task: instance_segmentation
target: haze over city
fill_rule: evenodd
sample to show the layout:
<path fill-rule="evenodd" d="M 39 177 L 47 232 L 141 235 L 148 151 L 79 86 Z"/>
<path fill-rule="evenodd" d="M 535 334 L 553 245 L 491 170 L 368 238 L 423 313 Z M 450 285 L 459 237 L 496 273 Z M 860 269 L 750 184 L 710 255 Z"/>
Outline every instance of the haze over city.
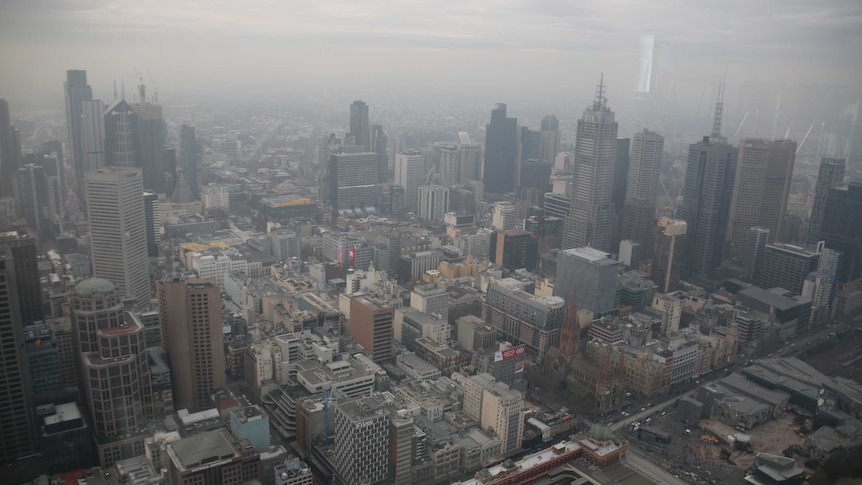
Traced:
<path fill-rule="evenodd" d="M 180 2 L 154 0 L 134 2 L 39 0 L 9 0 L 0 4 L 0 53 L 6 66 L 0 73 L 0 85 L 22 110 L 56 109 L 60 101 L 54 80 L 70 66 L 86 66 L 98 95 L 108 99 L 114 80 L 134 87 L 136 69 L 151 74 L 166 100 L 207 99 L 218 96 L 229 101 L 253 99 L 304 100 L 343 96 L 385 97 L 398 96 L 427 100 L 453 95 L 458 100 L 559 103 L 576 112 L 589 98 L 600 72 L 604 72 L 610 98 L 622 109 L 636 84 L 640 36 L 655 36 L 657 74 L 684 110 L 692 110 L 708 85 L 712 101 L 719 80 L 728 82 L 731 101 L 748 82 L 767 82 L 768 92 L 790 91 L 806 84 L 844 85 L 858 93 L 862 70 L 857 54 L 862 50 L 862 5 L 855 1 L 684 2 L 664 0 L 652 2 L 456 1 L 426 2 L 419 1 L 323 2 L 234 1 Z"/>
<path fill-rule="evenodd" d="M 0 0 L 0 483 L 29 485 L 557 485 L 578 483 L 639 485 L 832 484 L 862 476 L 862 1 L 602 1 L 236 0 Z"/>

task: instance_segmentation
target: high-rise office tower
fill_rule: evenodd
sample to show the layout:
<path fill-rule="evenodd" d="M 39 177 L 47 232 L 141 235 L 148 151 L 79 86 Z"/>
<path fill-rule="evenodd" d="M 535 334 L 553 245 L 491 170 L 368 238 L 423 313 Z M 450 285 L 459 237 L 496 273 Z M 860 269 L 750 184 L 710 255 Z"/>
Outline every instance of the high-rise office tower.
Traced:
<path fill-rule="evenodd" d="M 820 164 L 818 178 L 815 187 L 814 199 L 808 229 L 808 241 L 812 243 L 819 241 L 824 215 L 826 200 L 831 189 L 843 183 L 846 166 L 846 160 L 826 157 L 823 157 Z"/>
<path fill-rule="evenodd" d="M 0 197 L 12 197 L 14 190 L 13 184 L 19 164 L 18 156 L 15 142 L 13 138 L 13 130 L 8 103 L 5 99 L 0 99 Z"/>
<path fill-rule="evenodd" d="M 195 198 L 199 200 L 200 196 L 197 178 L 198 150 L 195 131 L 195 127 L 183 124 L 180 128 L 179 133 L 179 152 L 176 162 L 177 169 L 180 169 Z M 175 178 L 174 186 L 176 186 L 179 175 Z"/>
<path fill-rule="evenodd" d="M 532 188 L 541 189 L 540 193 L 550 192 L 551 184 L 550 180 L 552 169 L 552 163 L 547 161 L 534 159 L 530 159 L 521 161 L 520 168 L 519 186 L 521 189 Z"/>
<path fill-rule="evenodd" d="M 26 165 L 18 169 L 16 180 L 17 198 L 20 204 L 20 210 L 19 214 L 36 233 L 39 237 L 50 238 L 51 234 L 50 202 L 49 198 L 48 183 L 44 168 L 41 164 L 33 163 L 27 163 Z"/>
<path fill-rule="evenodd" d="M 225 360 L 222 337 L 222 316 L 220 288 L 209 280 L 170 275 L 164 279 L 156 282 L 162 345 L 167 350 L 170 363 L 173 387 L 174 408 L 199 410 L 211 406 L 211 397 L 216 391 L 225 387 Z"/>
<path fill-rule="evenodd" d="M 104 115 L 105 139 L 105 157 L 107 166 L 114 167 L 132 168 L 140 166 L 137 154 L 137 115 L 125 100 L 121 99 L 107 109 Z"/>
<path fill-rule="evenodd" d="M 419 207 L 417 216 L 424 221 L 442 221 L 444 215 L 449 209 L 449 188 L 438 185 L 423 186 L 419 188 Z"/>
<path fill-rule="evenodd" d="M 550 162 L 553 165 L 559 152 L 560 135 L 559 128 L 559 121 L 555 115 L 547 115 L 542 120 L 540 133 L 541 133 L 540 159 Z"/>
<path fill-rule="evenodd" d="M 826 244 L 827 248 L 841 252 L 841 260 L 837 277 L 839 282 L 845 283 L 859 278 L 862 273 L 862 217 L 862 183 L 856 182 L 851 182 L 846 185 L 842 185 L 829 190 L 826 200 L 823 221 L 821 228 L 821 238 Z"/>
<path fill-rule="evenodd" d="M 32 404 L 32 391 L 29 381 L 29 373 L 24 344 L 23 330 L 17 297 L 19 291 L 16 286 L 18 266 L 11 247 L 0 245 L 0 343 L 5 349 L 0 355 L 0 425 L 2 430 L 0 442 L 0 463 L 7 464 L 34 453 L 36 449 L 34 419 Z"/>
<path fill-rule="evenodd" d="M 378 194 L 378 171 L 379 163 L 378 154 L 371 152 L 363 152 L 359 153 L 331 153 L 328 165 L 328 176 L 330 201 L 333 213 L 335 216 L 341 211 L 354 211 L 358 213 L 376 206 Z"/>
<path fill-rule="evenodd" d="M 445 146 L 441 147 L 440 156 L 440 183 L 445 186 L 452 187 L 460 181 L 460 154 L 457 146 Z"/>
<path fill-rule="evenodd" d="M 153 418 L 152 391 L 144 332 L 144 325 L 138 317 L 123 305 L 122 294 L 112 282 L 102 278 L 90 278 L 76 285 L 72 297 L 72 320 L 77 351 L 80 355 L 79 368 L 83 394 L 98 447 L 100 465 L 104 467 L 112 466 L 116 461 L 137 456 L 143 451 L 143 440 L 147 422 Z"/>
<path fill-rule="evenodd" d="M 789 291 L 795 295 L 801 295 L 804 284 L 809 274 L 817 270 L 820 258 L 820 250 L 814 250 L 780 242 L 776 242 L 765 245 L 754 283 L 762 288 L 773 288 L 778 287 Z"/>
<path fill-rule="evenodd" d="M 417 212 L 419 200 L 418 194 L 418 190 L 424 180 L 425 172 L 425 160 L 421 153 L 414 151 L 403 153 L 397 153 L 395 161 L 395 183 L 404 188 L 404 208 L 406 211 Z"/>
<path fill-rule="evenodd" d="M 44 319 L 38 260 L 37 240 L 29 234 L 23 231 L 13 231 L 0 234 L 0 248 L 9 248 L 15 263 L 14 282 L 15 299 L 18 303 L 18 308 L 21 325 L 25 326 Z"/>
<path fill-rule="evenodd" d="M 660 169 L 663 157 L 663 144 L 664 140 L 662 136 L 648 130 L 635 134 L 632 140 L 630 160 L 628 168 L 626 196 L 622 214 L 621 238 L 631 240 L 641 245 L 643 257 L 652 258 L 655 239 L 655 207 L 658 194 Z"/>
<path fill-rule="evenodd" d="M 177 176 L 177 148 L 170 146 L 164 146 L 162 149 L 163 177 L 165 180 L 165 194 L 171 196 L 174 192 Z"/>
<path fill-rule="evenodd" d="M 459 156 L 459 170 L 460 172 L 459 181 L 468 181 L 473 180 L 478 181 L 482 180 L 482 163 L 483 159 L 481 146 L 473 144 L 467 132 L 459 132 L 459 142 L 458 146 Z"/>
<path fill-rule="evenodd" d="M 540 362 L 544 360 L 546 354 L 550 349 L 559 345 L 560 332 L 565 318 L 566 306 L 563 299 L 555 296 L 536 296 L 524 291 L 524 283 L 512 278 L 505 278 L 489 285 L 484 307 L 484 319 L 494 327 L 500 340 L 509 342 L 515 345 L 525 345 L 526 352 Z"/>
<path fill-rule="evenodd" d="M 66 118 L 68 150 L 77 182 L 79 200 L 84 201 L 84 175 L 86 171 L 82 135 L 82 124 L 83 102 L 92 99 L 92 89 L 87 83 L 86 70 L 67 70 L 64 85 Z"/>
<path fill-rule="evenodd" d="M 518 160 L 519 164 L 518 168 L 520 171 L 520 164 L 527 160 L 536 160 L 540 159 L 541 153 L 541 132 L 529 128 L 524 126 L 519 126 L 519 134 L 520 138 L 519 143 L 519 156 Z M 516 184 L 516 185 L 520 185 L 519 179 Z"/>
<path fill-rule="evenodd" d="M 628 179 L 630 163 L 630 158 L 631 138 L 618 138 L 615 159 L 612 200 L 614 204 L 615 225 L 614 226 L 614 237 L 612 243 L 612 247 L 615 251 L 619 246 L 619 240 L 626 237 L 622 235 L 622 230 L 625 207 L 625 203 L 627 199 Z"/>
<path fill-rule="evenodd" d="M 720 134 L 721 120 L 723 109 L 723 93 L 717 102 L 712 134 L 701 141 L 690 146 L 683 195 L 683 201 L 677 216 L 687 223 L 686 254 L 686 266 L 684 273 L 701 281 L 711 279 L 714 270 L 721 265 L 731 205 L 738 153 L 737 149 L 727 143 L 727 139 Z"/>
<path fill-rule="evenodd" d="M 156 258 L 159 254 L 159 247 L 161 232 L 161 221 L 159 207 L 158 195 L 151 191 L 144 191 L 143 195 L 144 201 L 145 220 L 147 245 L 148 256 Z"/>
<path fill-rule="evenodd" d="M 81 124 L 83 168 L 85 173 L 97 170 L 106 166 L 105 153 L 105 107 L 101 100 L 85 100 L 82 105 L 82 122 Z"/>
<path fill-rule="evenodd" d="M 759 226 L 770 230 L 770 242 L 774 241 L 781 232 L 793 170 L 797 143 L 786 139 L 773 141 L 747 139 L 740 141 L 738 159 L 731 208 L 729 233 L 731 245 L 730 256 L 737 261 L 743 261 L 745 254 L 745 249 L 749 228 Z"/>
<path fill-rule="evenodd" d="M 631 156 L 628 175 L 627 199 L 645 199 L 654 205 L 658 196 L 660 171 L 663 159 L 663 148 L 664 140 L 663 136 L 645 129 L 644 131 L 633 136 L 631 147 Z"/>
<path fill-rule="evenodd" d="M 393 321 L 394 310 L 388 303 L 370 296 L 351 297 L 350 310 L 350 322 L 349 329 L 351 337 L 371 354 L 373 361 L 379 363 L 389 363 L 392 359 Z"/>
<path fill-rule="evenodd" d="M 371 129 L 369 118 L 369 109 L 367 104 L 361 100 L 355 100 L 350 107 L 350 131 L 348 136 L 353 136 L 355 145 L 363 146 L 365 151 L 372 151 L 371 138 Z"/>
<path fill-rule="evenodd" d="M 666 217 L 661 217 L 658 222 L 659 231 L 656 242 L 656 247 L 652 270 L 652 280 L 658 287 L 659 293 L 668 293 L 678 289 L 681 266 L 683 262 L 685 243 L 684 239 L 687 231 L 687 226 L 684 221 L 676 220 Z"/>
<path fill-rule="evenodd" d="M 372 125 L 371 140 L 371 146 L 370 150 L 378 154 L 378 182 L 383 183 L 388 181 L 389 169 L 389 158 L 387 152 L 387 138 L 383 126 L 378 124 Z"/>
<path fill-rule="evenodd" d="M 593 105 L 585 110 L 577 125 L 577 135 L 574 158 L 575 184 L 573 191 L 571 208 L 564 227 L 563 249 L 590 246 L 601 251 L 612 252 L 612 241 L 615 210 L 612 196 L 616 154 L 618 125 L 614 118 L 614 114 L 607 106 L 607 100 L 604 96 L 604 84 L 600 81 Z"/>
<path fill-rule="evenodd" d="M 86 175 L 87 209 L 91 242 L 91 259 L 94 276 L 107 279 L 115 284 L 120 295 L 136 298 L 135 304 L 140 308 L 149 304 L 151 297 L 146 233 L 147 233 L 142 181 L 140 169 L 109 167 Z"/>
<path fill-rule="evenodd" d="M 516 176 L 516 169 L 518 153 L 518 128 L 516 119 L 506 117 L 506 104 L 498 103 L 491 113 L 490 123 L 486 125 L 485 142 L 484 169 L 483 174 L 484 191 L 492 193 L 507 193 L 513 189 Z"/>
<path fill-rule="evenodd" d="M 162 150 L 166 140 L 166 130 L 163 118 L 161 105 L 147 100 L 145 86 L 140 83 L 139 88 L 139 103 L 135 103 L 130 106 L 137 115 L 136 138 L 137 161 L 142 170 L 144 187 L 158 193 L 164 193 L 165 188 L 164 171 L 162 160 Z"/>
<path fill-rule="evenodd" d="M 511 271 L 522 269 L 529 271 L 535 270 L 538 258 L 538 237 L 526 231 L 518 229 L 512 229 L 503 231 L 497 231 L 490 237 L 489 252 L 490 260 L 493 264 Z"/>

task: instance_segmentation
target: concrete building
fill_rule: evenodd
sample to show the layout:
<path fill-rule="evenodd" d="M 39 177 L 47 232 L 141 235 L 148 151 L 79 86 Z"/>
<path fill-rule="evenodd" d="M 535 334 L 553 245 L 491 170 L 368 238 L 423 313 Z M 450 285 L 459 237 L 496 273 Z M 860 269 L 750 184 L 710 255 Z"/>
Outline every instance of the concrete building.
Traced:
<path fill-rule="evenodd" d="M 517 207 L 509 202 L 501 202 L 493 205 L 492 222 L 493 228 L 498 231 L 504 231 L 517 228 L 519 223 Z"/>
<path fill-rule="evenodd" d="M 44 320 L 44 313 L 38 261 L 37 239 L 25 231 L 11 231 L 7 232 L 0 232 L 0 248 L 9 250 L 9 254 L 14 262 L 14 272 L 8 272 L 14 279 L 14 285 L 8 286 L 13 292 L 12 298 L 17 301 L 19 316 L 22 326 L 30 325 L 35 322 Z"/>
<path fill-rule="evenodd" d="M 595 99 L 591 107 L 587 108 L 578 122 L 574 158 L 574 170 L 577 175 L 572 195 L 572 205 L 565 223 L 562 249 L 578 248 L 586 246 L 591 246 L 599 250 L 609 252 L 615 250 L 612 246 L 615 210 L 612 198 L 614 173 L 615 169 L 618 125 L 614 118 L 614 114 L 607 106 L 607 100 L 604 96 L 604 81 L 600 81 Z"/>
<path fill-rule="evenodd" d="M 221 210 L 230 211 L 230 199 L 227 185 L 221 184 L 209 184 L 201 188 L 201 197 L 202 207 L 204 211 L 211 210 Z"/>
<path fill-rule="evenodd" d="M 390 418 L 389 413 L 385 411 L 385 399 L 380 394 L 340 402 L 335 411 L 335 442 L 339 445 L 335 446 L 335 467 L 338 475 L 344 483 L 360 483 L 377 484 L 389 478 L 391 473 L 390 452 L 391 443 Z"/>
<path fill-rule="evenodd" d="M 172 275 L 157 282 L 157 290 L 162 345 L 168 352 L 172 372 L 174 404 L 177 409 L 201 409 L 209 407 L 211 397 L 216 391 L 225 387 L 225 357 L 223 349 L 221 297 L 219 287 L 209 281 Z"/>
<path fill-rule="evenodd" d="M 395 176 L 394 183 L 404 188 L 404 210 L 416 213 L 419 207 L 419 187 L 423 185 L 425 174 L 425 160 L 422 154 L 416 151 L 395 154 Z"/>
<path fill-rule="evenodd" d="M 252 406 L 239 409 L 234 409 L 229 412 L 228 417 L 228 426 L 234 437 L 238 440 L 247 440 L 259 452 L 266 452 L 270 447 L 270 428 L 269 417 L 257 406 Z"/>
<path fill-rule="evenodd" d="M 510 271 L 521 269 L 532 271 L 536 269 L 538 258 L 538 237 L 528 232 L 518 229 L 511 229 L 503 231 L 496 231 L 491 238 L 489 249 L 489 255 L 492 263 Z"/>
<path fill-rule="evenodd" d="M 659 292 L 666 293 L 677 290 L 679 285 L 681 267 L 684 263 L 685 238 L 687 231 L 687 225 L 685 221 L 662 217 L 658 220 L 658 231 L 652 268 L 652 278 L 658 287 Z"/>
<path fill-rule="evenodd" d="M 362 215 L 375 208 L 377 204 L 378 192 L 378 157 L 376 153 L 367 151 L 359 153 L 335 153 L 330 155 L 328 166 L 329 200 L 334 216 L 341 214 Z"/>
<path fill-rule="evenodd" d="M 559 346 L 561 328 L 565 319 L 566 305 L 563 299 L 555 296 L 536 296 L 525 292 L 522 282 L 507 277 L 489 285 L 484 308 L 484 319 L 497 330 L 498 338 L 516 345 L 524 344 L 528 354 L 540 361 L 544 359 L 546 353 L 553 347 Z"/>
<path fill-rule="evenodd" d="M 386 302 L 368 295 L 364 295 L 351 298 L 349 332 L 352 338 L 370 353 L 375 363 L 386 363 L 392 361 L 393 319 L 394 309 Z"/>
<path fill-rule="evenodd" d="M 826 200 L 826 204 L 820 238 L 826 242 L 826 247 L 842 252 L 837 281 L 846 283 L 859 278 L 862 273 L 862 249 L 858 241 L 862 240 L 862 183 L 852 182 L 829 190 Z"/>
<path fill-rule="evenodd" d="M 145 329 L 139 318 L 122 304 L 120 292 L 112 282 L 101 278 L 91 278 L 76 285 L 72 298 L 72 318 L 77 350 L 80 355 L 79 368 L 86 405 L 97 444 L 100 467 L 110 467 L 119 460 L 135 457 L 143 452 L 143 435 L 147 422 L 153 418 L 152 390 L 145 343 Z"/>
<path fill-rule="evenodd" d="M 423 284 L 415 286 L 410 295 L 410 306 L 415 309 L 427 315 L 437 315 L 440 320 L 448 321 L 449 295 L 447 290 L 444 285 L 438 284 Z"/>
<path fill-rule="evenodd" d="M 558 253 L 556 278 L 554 288 L 554 295 L 559 297 L 570 303 L 573 294 L 577 293 L 578 309 L 592 311 L 597 317 L 610 312 L 614 310 L 616 290 L 618 285 L 619 262 L 610 258 L 608 253 L 589 247 L 564 250 Z"/>
<path fill-rule="evenodd" d="M 554 164 L 559 152 L 560 139 L 559 122 L 556 116 L 552 114 L 546 116 L 542 119 L 540 131 L 540 159 Z"/>
<path fill-rule="evenodd" d="M 754 280 L 757 285 L 763 288 L 773 288 L 778 287 L 788 290 L 795 295 L 801 295 L 805 281 L 809 274 L 817 270 L 820 255 L 819 251 L 814 251 L 795 245 L 778 242 L 766 245 L 762 255 L 758 262 Z"/>
<path fill-rule="evenodd" d="M 122 295 L 134 298 L 136 306 L 140 308 L 149 305 L 151 299 L 145 213 L 141 170 L 132 168 L 107 168 L 86 174 L 87 213 L 90 228 L 91 256 L 94 277 L 110 280 Z"/>
<path fill-rule="evenodd" d="M 281 230 L 270 232 L 270 238 L 272 245 L 273 255 L 279 262 L 287 262 L 294 258 L 301 259 L 301 238 L 298 233 L 293 231 Z"/>
<path fill-rule="evenodd" d="M 241 485 L 259 478 L 260 464 L 260 455 L 249 442 L 234 440 L 226 428 L 198 434 L 174 441 L 166 445 L 167 465 L 166 483 L 170 485 L 192 485 L 214 483 L 225 485 Z"/>
<path fill-rule="evenodd" d="M 449 209 L 449 188 L 437 185 L 430 185 L 424 186 L 418 188 L 419 199 L 419 203 L 417 215 L 421 220 L 431 222 L 438 222 L 443 220 L 443 217 Z"/>
<path fill-rule="evenodd" d="M 659 178 L 663 157 L 664 137 L 658 134 L 645 129 L 643 132 L 635 134 L 632 139 L 631 155 L 627 183 L 626 200 L 644 199 L 654 208 L 659 190 Z"/>
<path fill-rule="evenodd" d="M 770 230 L 769 242 L 775 241 L 782 229 L 794 164 L 797 145 L 795 141 L 785 140 L 768 141 L 764 140 L 745 139 L 740 141 L 738 160 L 734 184 L 729 226 L 729 236 L 731 243 L 731 257 L 737 261 L 743 261 L 749 229 L 753 227 L 764 227 Z"/>
<path fill-rule="evenodd" d="M 460 234 L 454 238 L 453 244 L 464 252 L 465 256 L 471 257 L 479 261 L 489 261 L 490 241 L 494 234 L 492 230 L 485 228 L 481 228 L 473 234 Z"/>

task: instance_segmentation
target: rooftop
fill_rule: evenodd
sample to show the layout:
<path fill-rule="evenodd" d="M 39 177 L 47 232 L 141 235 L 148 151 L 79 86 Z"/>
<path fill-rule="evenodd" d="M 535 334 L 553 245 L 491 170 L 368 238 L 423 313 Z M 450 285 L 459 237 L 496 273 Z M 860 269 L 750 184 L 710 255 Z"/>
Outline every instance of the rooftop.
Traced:
<path fill-rule="evenodd" d="M 169 452 L 175 464 L 181 471 L 190 470 L 223 461 L 231 460 L 238 455 L 232 443 L 229 439 L 224 428 L 195 435 L 178 440 L 168 445 Z"/>
<path fill-rule="evenodd" d="M 75 292 L 77 296 L 86 298 L 98 293 L 109 293 L 114 292 L 116 288 L 114 284 L 107 279 L 94 277 L 85 280 L 79 283 L 75 286 Z"/>

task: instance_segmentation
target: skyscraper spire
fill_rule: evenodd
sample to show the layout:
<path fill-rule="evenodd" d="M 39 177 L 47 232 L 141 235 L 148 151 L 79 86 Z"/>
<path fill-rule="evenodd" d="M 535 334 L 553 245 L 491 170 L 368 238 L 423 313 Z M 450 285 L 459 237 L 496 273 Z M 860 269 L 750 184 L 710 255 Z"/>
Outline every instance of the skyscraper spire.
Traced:
<path fill-rule="evenodd" d="M 719 86 L 719 91 L 715 109 L 713 128 L 711 136 L 717 138 L 721 138 L 721 134 L 720 134 L 723 111 L 724 83 L 722 82 Z"/>
<path fill-rule="evenodd" d="M 604 95 L 603 73 L 601 73 L 600 78 L 600 82 L 597 86 L 596 91 L 596 98 L 594 102 L 593 109 L 596 111 L 602 111 L 606 109 L 606 103 L 607 101 Z"/>

